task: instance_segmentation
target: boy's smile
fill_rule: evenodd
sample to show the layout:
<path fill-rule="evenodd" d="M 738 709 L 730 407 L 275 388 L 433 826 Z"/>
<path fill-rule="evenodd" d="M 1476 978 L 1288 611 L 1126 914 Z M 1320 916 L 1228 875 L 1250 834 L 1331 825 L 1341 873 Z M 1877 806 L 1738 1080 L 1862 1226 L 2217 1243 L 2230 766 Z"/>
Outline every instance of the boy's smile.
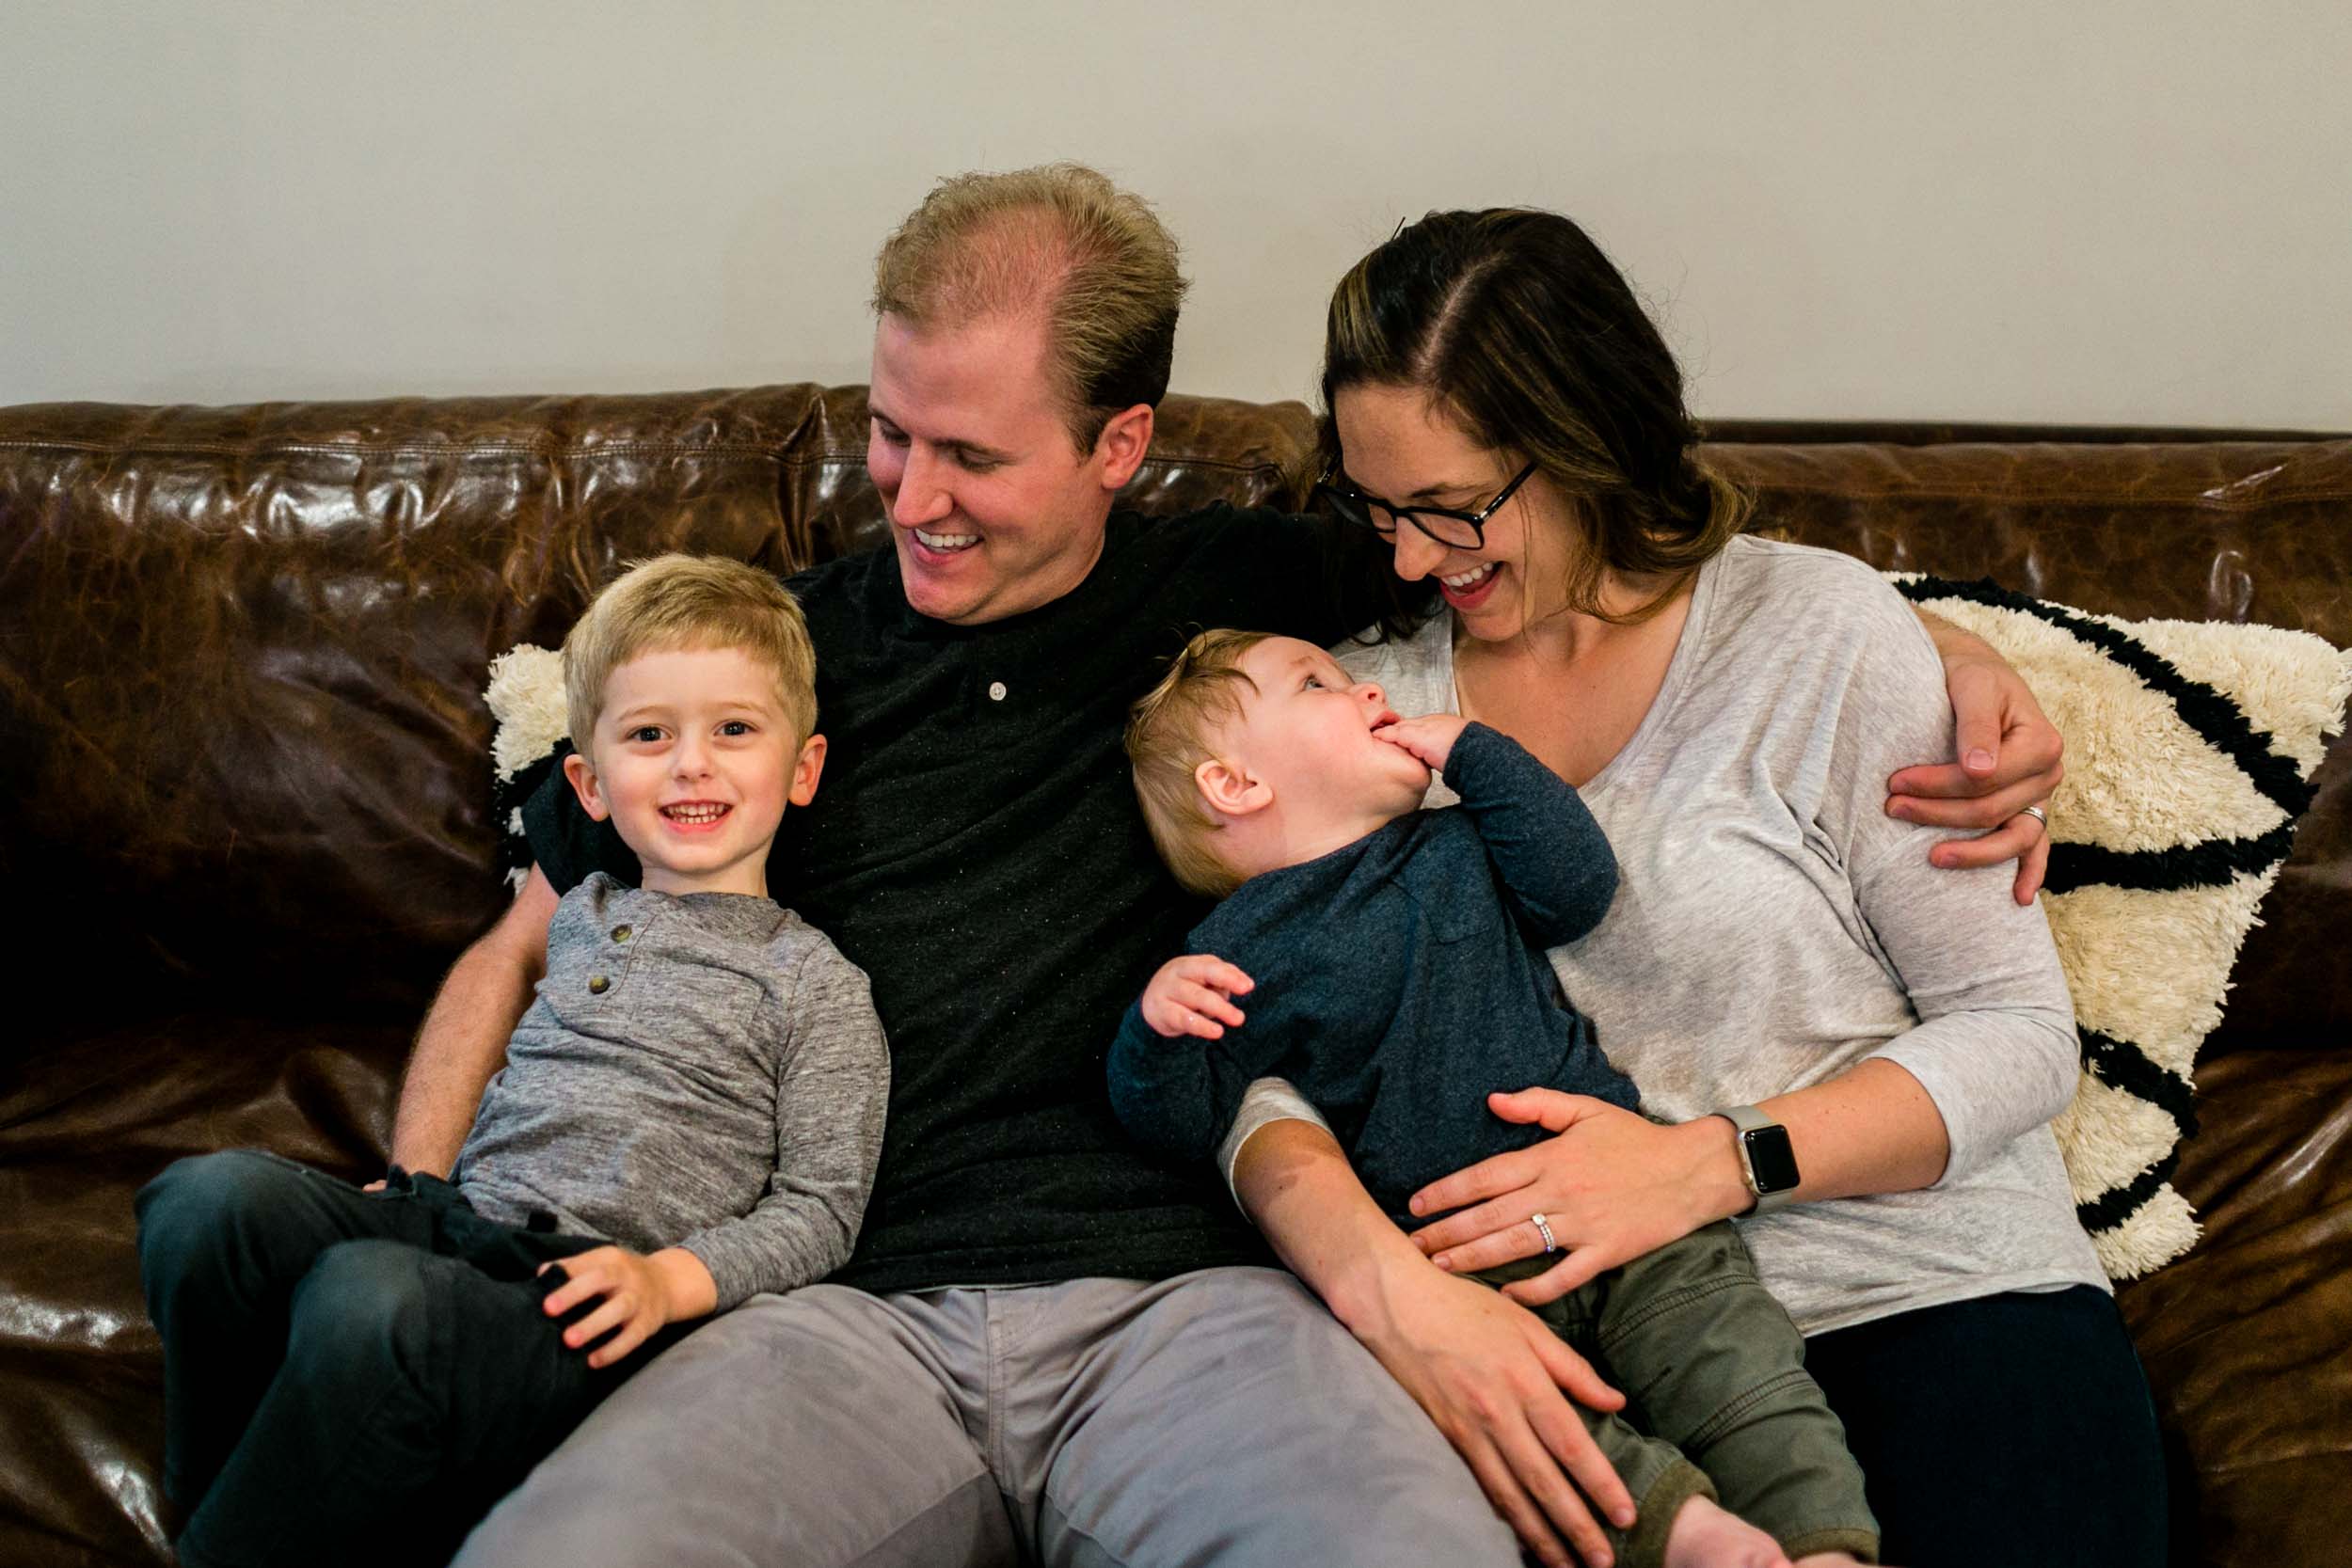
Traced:
<path fill-rule="evenodd" d="M 766 895 L 766 860 L 787 804 L 804 805 L 814 797 L 824 752 L 822 736 L 799 744 L 771 668 L 737 647 L 671 649 L 644 654 L 612 669 L 592 738 L 565 768 L 590 816 L 610 820 L 641 862 L 644 886 L 663 893 L 726 892 Z"/>

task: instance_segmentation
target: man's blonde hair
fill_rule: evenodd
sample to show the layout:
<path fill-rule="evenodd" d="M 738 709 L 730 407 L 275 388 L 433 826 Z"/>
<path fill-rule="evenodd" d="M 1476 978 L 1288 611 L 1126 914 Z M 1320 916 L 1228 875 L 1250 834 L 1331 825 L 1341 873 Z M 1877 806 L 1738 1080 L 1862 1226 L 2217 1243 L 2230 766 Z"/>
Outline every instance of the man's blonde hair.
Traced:
<path fill-rule="evenodd" d="M 802 611 L 792 594 L 771 574 L 729 559 L 673 553 L 636 562 L 601 591 L 564 641 L 563 651 L 570 736 L 577 750 L 588 753 L 610 676 L 616 668 L 647 653 L 720 648 L 739 650 L 772 669 L 785 715 L 794 729 L 794 745 L 804 743 L 816 730 L 815 654 Z"/>
<path fill-rule="evenodd" d="M 1065 162 L 1003 173 L 967 173 L 944 179 L 883 245 L 877 258 L 873 309 L 921 327 L 957 327 L 987 317 L 1041 311 L 1047 324 L 1047 371 L 1065 402 L 1067 427 L 1080 453 L 1090 452 L 1110 416 L 1139 404 L 1157 406 L 1167 390 L 1179 308 L 1187 282 L 1179 275 L 1177 243 L 1148 204 L 1089 167 Z"/>
<path fill-rule="evenodd" d="M 1216 855 L 1214 836 L 1222 830 L 1200 797 L 1195 775 L 1198 766 L 1217 756 L 1214 744 L 1220 726 L 1240 716 L 1244 690 L 1257 692 L 1256 683 L 1238 665 L 1243 656 L 1274 634 L 1213 628 L 1193 637 L 1154 689 L 1133 706 L 1124 740 L 1139 804 L 1153 843 L 1176 879 L 1189 891 L 1214 897 L 1227 896 L 1245 879 Z"/>

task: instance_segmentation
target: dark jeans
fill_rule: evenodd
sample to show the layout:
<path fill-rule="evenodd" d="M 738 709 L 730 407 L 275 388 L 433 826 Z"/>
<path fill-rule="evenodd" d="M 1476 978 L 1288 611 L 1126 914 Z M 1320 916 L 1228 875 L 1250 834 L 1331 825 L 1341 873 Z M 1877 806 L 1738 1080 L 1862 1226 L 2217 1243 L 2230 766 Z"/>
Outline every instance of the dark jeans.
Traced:
<path fill-rule="evenodd" d="M 1997 1563 L 2024 1568 L 2162 1568 L 2167 1557 L 2166 1480 L 2154 1414 L 2145 1378 L 2110 1296 L 2083 1286 L 2048 1293 L 2010 1293 L 1917 1310 L 1809 1338 L 1805 1363 L 1843 1423 L 1883 1533 L 1883 1560 L 1916 1568 Z"/>
<path fill-rule="evenodd" d="M 614 1367 L 593 1371 L 541 1307 L 563 1275 L 540 1264 L 603 1244 L 592 1239 L 497 1225 L 477 1215 L 447 1182 L 396 1173 L 388 1190 L 373 1194 L 272 1154 L 237 1149 L 177 1162 L 136 1196 L 142 1282 L 166 1356 L 166 1493 L 187 1515 L 178 1550 L 189 1565 L 446 1560 L 473 1524 L 636 1368 L 676 1336 L 666 1333 Z"/>

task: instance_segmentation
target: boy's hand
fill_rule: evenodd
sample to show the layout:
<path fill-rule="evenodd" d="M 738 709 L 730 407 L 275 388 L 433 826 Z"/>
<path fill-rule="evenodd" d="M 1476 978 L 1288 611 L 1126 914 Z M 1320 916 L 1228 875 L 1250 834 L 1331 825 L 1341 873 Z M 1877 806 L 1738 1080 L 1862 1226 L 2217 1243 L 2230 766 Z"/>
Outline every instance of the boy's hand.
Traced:
<path fill-rule="evenodd" d="M 1374 731 L 1375 736 L 1401 747 L 1441 776 L 1453 749 L 1469 721 L 1461 715 L 1434 714 L 1397 721 Z"/>
<path fill-rule="evenodd" d="M 610 1244 L 542 1265 L 539 1274 L 560 1267 L 568 1277 L 543 1301 L 543 1311 L 558 1319 L 584 1302 L 601 1298 L 601 1305 L 563 1332 L 565 1346 L 580 1350 L 612 1330 L 612 1337 L 588 1355 L 589 1366 L 600 1369 L 624 1359 L 664 1325 L 707 1314 L 716 1305 L 716 1284 L 699 1259 L 681 1248 L 667 1248 L 650 1257 Z"/>
<path fill-rule="evenodd" d="M 1210 1039 L 1220 1038 L 1226 1026 L 1240 1026 L 1246 1019 L 1229 999 L 1253 990 L 1255 982 L 1237 967 L 1209 955 L 1187 955 L 1166 962 L 1148 984 L 1139 1005 L 1145 1021 L 1157 1034 L 1171 1037 L 1185 1035 Z"/>

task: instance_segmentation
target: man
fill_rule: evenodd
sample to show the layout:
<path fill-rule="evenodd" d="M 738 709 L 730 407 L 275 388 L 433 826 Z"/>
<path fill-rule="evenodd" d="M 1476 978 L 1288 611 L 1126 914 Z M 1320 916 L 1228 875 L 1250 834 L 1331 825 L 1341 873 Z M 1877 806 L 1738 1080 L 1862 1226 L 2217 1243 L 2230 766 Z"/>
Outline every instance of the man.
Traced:
<path fill-rule="evenodd" d="M 868 464 L 891 518 L 893 549 L 822 565 L 795 579 L 818 651 L 818 703 L 833 743 L 828 787 L 778 842 L 771 882 L 867 974 L 894 1051 L 894 1085 L 881 1173 L 852 1262 L 831 1283 L 749 1303 L 643 1371 L 482 1527 L 460 1560 L 468 1564 L 669 1562 L 1515 1561 L 1512 1524 L 1549 1560 L 1565 1561 L 1555 1527 L 1593 1557 L 1600 1539 L 1562 1469 L 1606 1508 L 1625 1497 L 1562 1398 L 1614 1398 L 1517 1306 L 1437 1273 L 1359 1345 L 1291 1275 L 1279 1272 L 1208 1175 L 1152 1164 L 1121 1137 L 1108 1108 L 1101 1060 L 1125 1005 L 1200 911 L 1162 871 L 1133 801 L 1119 737 L 1125 711 L 1197 625 L 1244 625 L 1327 643 L 1375 618 L 1371 577 L 1324 596 L 1329 542 L 1315 522 L 1221 508 L 1156 524 L 1112 509 L 1149 448 L 1183 291 L 1173 242 L 1141 201 L 1070 166 L 946 181 L 886 243 L 878 261 Z M 538 862 L 510 913 L 458 962 L 426 1022 L 403 1094 L 393 1156 L 411 1170 L 445 1171 L 543 961 L 546 922 L 561 887 L 628 861 L 549 792 L 525 813 Z M 1287 1120 L 1248 1140 L 1234 1172 L 1238 1196 L 1272 1221 L 1314 1126 Z M 1508 1460 L 1492 1506 L 1414 1399 L 1464 1448 Z M 2012 676 L 1986 710 L 2026 700 Z"/>

